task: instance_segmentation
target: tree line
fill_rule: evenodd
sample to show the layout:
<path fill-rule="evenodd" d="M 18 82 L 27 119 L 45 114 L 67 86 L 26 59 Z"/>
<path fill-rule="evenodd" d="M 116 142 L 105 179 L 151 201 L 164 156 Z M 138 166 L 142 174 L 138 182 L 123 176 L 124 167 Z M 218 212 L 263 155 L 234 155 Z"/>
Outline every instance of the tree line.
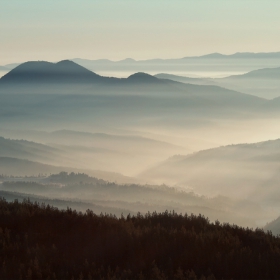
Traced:
<path fill-rule="evenodd" d="M 185 215 L 170 212 L 141 214 L 117 217 L 109 214 L 102 214 L 97 215 L 90 210 L 83 213 L 71 209 L 61 210 L 48 205 L 31 202 L 27 199 L 20 203 L 16 200 L 10 203 L 1 198 L 0 203 L 0 279 L 280 279 L 280 238 L 259 229 L 255 230 L 217 222 L 213 223 L 203 216 Z"/>

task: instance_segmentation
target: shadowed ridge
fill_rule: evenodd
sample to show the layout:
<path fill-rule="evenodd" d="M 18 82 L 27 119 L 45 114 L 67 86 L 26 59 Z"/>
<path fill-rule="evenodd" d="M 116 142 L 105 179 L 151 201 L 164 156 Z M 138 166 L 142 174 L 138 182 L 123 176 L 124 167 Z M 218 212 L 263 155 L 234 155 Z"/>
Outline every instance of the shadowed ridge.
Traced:
<path fill-rule="evenodd" d="M 37 80 L 42 76 L 46 77 L 49 73 L 53 71 L 53 63 L 48 62 L 44 61 L 30 61 L 23 63 L 13 69 L 5 75 L 0 79 L 1 82 L 10 83 L 8 82 L 15 83 L 29 83 L 33 81 L 31 80 Z"/>
<path fill-rule="evenodd" d="M 64 60 L 57 62 L 55 65 L 58 70 L 70 73 L 85 74 L 89 74 L 97 76 L 100 76 L 95 73 L 76 63 L 72 61 L 68 60 Z"/>
<path fill-rule="evenodd" d="M 159 79 L 153 76 L 143 72 L 139 72 L 134 74 L 133 74 L 128 77 L 127 80 L 127 81 L 135 83 L 135 82 L 140 83 L 159 83 L 163 82 Z"/>
<path fill-rule="evenodd" d="M 18 66 L 1 78 L 1 82 L 14 84 L 15 83 L 33 84 L 42 83 L 89 83 L 94 82 L 102 78 L 102 77 L 83 67 L 71 61 L 67 60 L 64 60 L 57 63 L 52 63 L 44 61 L 32 61 L 26 62 Z"/>
<path fill-rule="evenodd" d="M 243 79 L 250 78 L 255 78 L 260 79 L 258 78 L 265 79 L 280 79 L 280 67 L 274 67 L 272 68 L 265 68 L 254 70 L 244 74 L 238 75 L 234 75 L 221 79 L 234 79 L 239 78 Z"/>

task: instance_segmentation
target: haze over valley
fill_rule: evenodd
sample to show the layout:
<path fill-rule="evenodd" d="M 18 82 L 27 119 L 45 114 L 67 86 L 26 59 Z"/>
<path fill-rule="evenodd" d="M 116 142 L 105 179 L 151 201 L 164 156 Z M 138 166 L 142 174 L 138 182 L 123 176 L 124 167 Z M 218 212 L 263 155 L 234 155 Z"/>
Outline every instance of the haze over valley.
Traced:
<path fill-rule="evenodd" d="M 44 1 L 27 0 L 23 1 L 0 1 L 0 275 L 0 279 L 142 279 L 168 280 L 173 279 L 213 280 L 218 279 L 280 279 L 280 35 L 280 1 L 271 0 L 199 1 L 122 1 Z"/>
<path fill-rule="evenodd" d="M 202 70 L 208 64 L 227 72 L 226 65 L 230 59 L 238 70 L 253 69 L 263 63 L 261 68 L 240 76 L 231 76 L 227 78 L 190 78 L 161 73 L 169 69 L 171 74 L 173 67 L 189 66 L 179 60 L 173 65 L 156 60 L 158 75 L 153 75 L 143 72 L 137 72 L 125 78 L 103 76 L 90 71 L 91 65 L 106 67 L 117 73 L 125 65 L 141 71 L 146 64 L 130 60 L 114 63 L 120 68 L 114 68 L 111 62 L 105 61 L 65 60 L 55 63 L 44 61 L 31 61 L 16 66 L 0 79 L 0 96 L 1 136 L 0 141 L 1 195 L 10 199 L 23 199 L 27 197 L 34 200 L 47 201 L 62 208 L 70 205 L 82 211 L 90 207 L 96 211 L 113 213 L 117 215 L 140 212 L 173 210 L 205 215 L 211 219 L 253 227 L 261 227 L 279 216 L 278 198 L 280 145 L 279 141 L 280 95 L 275 87 L 273 91 L 261 91 L 269 88 L 268 81 L 276 83 L 278 79 L 278 68 L 263 69 L 264 66 L 271 66 L 278 58 L 278 54 L 243 54 L 230 56 L 214 55 L 184 59 L 192 62 Z M 215 66 L 219 58 L 224 64 Z M 254 83 L 251 79 L 257 79 L 259 83 Z M 67 184 L 60 181 L 67 179 Z M 258 86 L 259 91 L 253 91 Z"/>

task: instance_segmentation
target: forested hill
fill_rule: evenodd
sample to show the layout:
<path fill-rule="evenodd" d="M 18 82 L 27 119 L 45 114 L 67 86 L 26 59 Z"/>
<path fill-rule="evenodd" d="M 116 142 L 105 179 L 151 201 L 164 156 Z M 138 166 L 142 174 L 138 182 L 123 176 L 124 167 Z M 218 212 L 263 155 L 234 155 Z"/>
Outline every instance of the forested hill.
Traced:
<path fill-rule="evenodd" d="M 204 216 L 184 215 L 169 212 L 132 216 L 117 218 L 111 215 L 95 215 L 90 209 L 83 214 L 70 209 L 61 211 L 47 205 L 33 204 L 27 200 L 22 203 L 16 201 L 9 203 L 0 199 L 0 257 L 1 261 L 0 274 L 0 279 L 280 279 L 280 239 L 258 229 L 256 231 L 220 223 L 211 224 Z"/>

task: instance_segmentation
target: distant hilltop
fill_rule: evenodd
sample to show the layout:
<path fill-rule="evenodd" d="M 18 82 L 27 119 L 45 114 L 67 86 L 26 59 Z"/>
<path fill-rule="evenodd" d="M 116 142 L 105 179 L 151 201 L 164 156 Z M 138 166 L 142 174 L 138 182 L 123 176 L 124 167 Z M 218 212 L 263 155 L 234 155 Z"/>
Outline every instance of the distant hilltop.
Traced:
<path fill-rule="evenodd" d="M 229 54 L 213 53 L 200 56 L 189 56 L 181 58 L 176 58 L 164 59 L 158 58 L 143 60 L 136 60 L 132 58 L 126 58 L 118 61 L 114 61 L 107 59 L 99 59 L 93 60 L 89 59 L 77 58 L 65 60 L 57 63 L 49 63 L 49 65 L 43 67 L 56 68 L 57 71 L 64 66 L 70 69 L 72 68 L 71 62 L 86 68 L 82 71 L 89 70 L 97 74 L 95 75 L 111 77 L 120 77 L 124 78 L 129 76 L 134 73 L 143 72 L 153 75 L 160 73 L 166 73 L 176 75 L 192 77 L 226 77 L 226 76 L 242 74 L 255 70 L 266 68 L 275 68 L 280 67 L 280 52 L 257 53 L 247 52 L 238 52 L 233 54 Z M 3 74 L 25 64 L 12 63 L 14 64 L 11 64 L 0 66 L 0 70 Z M 34 61 L 32 62 L 25 62 L 29 64 L 41 61 Z M 77 80 L 77 74 L 76 77 L 73 81 Z"/>
<path fill-rule="evenodd" d="M 241 59 L 239 58 L 246 59 L 250 58 L 259 59 L 266 59 L 279 58 L 280 60 L 280 52 L 261 52 L 257 53 L 249 52 L 237 52 L 233 54 L 212 53 L 208 54 L 199 56 L 188 56 L 180 58 L 174 58 L 164 59 L 158 58 L 150 59 L 138 60 L 130 58 L 126 58 L 121 60 L 115 61 L 107 59 L 98 59 L 94 60 L 78 58 L 70 59 L 73 61 L 77 63 L 83 62 L 90 61 L 98 63 L 115 63 L 119 64 L 126 63 L 140 63 L 151 62 L 171 61 L 175 60 L 196 59 L 203 59 L 207 58 L 216 59 L 229 59 L 227 58 Z"/>
<path fill-rule="evenodd" d="M 14 87 L 20 85 L 24 86 L 25 89 L 31 86 L 36 86 L 40 85 L 44 86 L 55 85 L 91 85 L 95 84 L 108 86 L 109 85 L 137 85 L 144 84 L 165 85 L 166 82 L 146 73 L 141 72 L 135 73 L 126 78 L 118 78 L 101 76 L 70 60 L 64 60 L 57 63 L 53 63 L 45 61 L 31 61 L 21 64 L 10 71 L 0 79 L 0 86 L 5 86 L 5 89 Z"/>
<path fill-rule="evenodd" d="M 72 61 L 78 64 L 91 70 L 107 70 L 109 69 L 114 70 L 118 67 L 121 67 L 122 70 L 128 70 L 130 66 L 144 67 L 148 67 L 152 65 L 160 65 L 161 67 L 164 65 L 168 66 L 170 70 L 173 66 L 168 63 L 185 64 L 190 60 L 194 64 L 197 60 L 200 64 L 202 60 L 206 61 L 210 64 L 212 60 L 228 61 L 226 60 L 231 59 L 232 61 L 241 60 L 253 60 L 262 61 L 262 68 L 269 67 L 275 67 L 280 66 L 280 52 L 262 52 L 258 53 L 248 52 L 237 52 L 233 54 L 212 53 L 208 54 L 199 56 L 188 56 L 180 58 L 172 58 L 166 59 L 158 58 L 137 60 L 132 58 L 126 58 L 121 60 L 115 61 L 107 59 L 93 59 L 75 58 L 64 61 Z M 20 65 L 20 63 L 13 63 L 0 66 L 0 70 L 5 71 L 11 70 Z M 139 68 L 138 70 L 133 70 L 142 72 L 147 70 Z M 256 70 L 256 68 L 249 69 L 248 67 L 247 71 Z M 268 63 L 264 63 L 265 60 L 271 61 Z M 273 60 L 277 60 L 274 63 Z"/>
<path fill-rule="evenodd" d="M 72 61 L 68 60 L 64 60 L 57 63 L 53 63 L 45 61 L 31 61 L 21 64 L 13 69 L 8 73 L 1 78 L 1 83 L 50 83 L 65 82 L 69 83 L 80 82 L 88 82 L 101 77 L 96 74 L 77 64 Z"/>

